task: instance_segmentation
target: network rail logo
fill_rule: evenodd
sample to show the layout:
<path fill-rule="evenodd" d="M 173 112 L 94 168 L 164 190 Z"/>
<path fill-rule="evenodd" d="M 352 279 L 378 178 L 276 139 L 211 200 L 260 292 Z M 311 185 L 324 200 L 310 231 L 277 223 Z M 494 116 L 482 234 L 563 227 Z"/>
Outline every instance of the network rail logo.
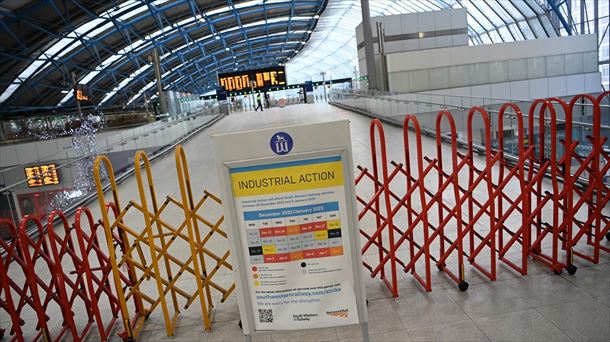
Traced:
<path fill-rule="evenodd" d="M 292 150 L 293 146 L 293 142 L 292 137 L 288 134 L 284 132 L 276 132 L 271 138 L 270 143 L 270 147 L 273 152 L 279 155 L 284 155 L 288 153 Z"/>
<path fill-rule="evenodd" d="M 330 316 L 341 318 L 347 318 L 348 316 L 349 310 L 347 309 L 339 309 L 341 310 L 327 311 L 326 310 L 326 314 Z"/>

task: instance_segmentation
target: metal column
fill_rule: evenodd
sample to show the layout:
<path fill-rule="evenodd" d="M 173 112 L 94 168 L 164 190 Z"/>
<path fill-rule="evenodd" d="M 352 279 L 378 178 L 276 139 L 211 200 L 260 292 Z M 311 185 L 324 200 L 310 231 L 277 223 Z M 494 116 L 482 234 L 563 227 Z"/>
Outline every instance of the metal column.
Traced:
<path fill-rule="evenodd" d="M 366 61 L 369 89 L 377 89 L 376 74 L 373 46 L 370 18 L 369 1 L 367 0 L 361 0 L 363 30 L 364 36 L 364 41 Z"/>
<path fill-rule="evenodd" d="M 74 72 L 72 72 L 70 73 L 73 85 L 74 92 L 74 96 L 76 103 L 79 116 L 80 117 L 82 118 L 83 114 L 82 113 L 78 92 L 78 85 L 76 80 L 76 76 Z"/>
<path fill-rule="evenodd" d="M 322 85 L 324 93 L 324 100 L 327 101 L 327 95 L 325 81 L 325 76 L 326 72 L 323 71 L 319 73 L 322 77 Z"/>
<path fill-rule="evenodd" d="M 378 86 L 378 90 L 385 91 L 389 91 L 389 87 L 387 67 L 385 48 L 385 31 L 381 22 L 376 22 L 376 26 L 378 42 L 378 47 L 380 62 L 380 69 L 381 73 L 380 82 L 381 82 Z"/>
<path fill-rule="evenodd" d="M 581 20 L 580 27 L 580 34 L 584 34 L 585 30 L 585 18 L 586 6 L 583 0 L 580 0 L 580 22 Z"/>
<path fill-rule="evenodd" d="M 158 52 L 156 48 L 153 51 L 153 61 L 155 69 L 156 83 L 161 112 L 163 114 L 168 113 L 167 103 L 164 92 L 163 93 L 161 82 L 161 75 L 160 62 Z"/>
<path fill-rule="evenodd" d="M 598 47 L 599 45 L 599 16 L 598 1 L 594 1 L 594 31 L 597 36 L 598 42 Z"/>

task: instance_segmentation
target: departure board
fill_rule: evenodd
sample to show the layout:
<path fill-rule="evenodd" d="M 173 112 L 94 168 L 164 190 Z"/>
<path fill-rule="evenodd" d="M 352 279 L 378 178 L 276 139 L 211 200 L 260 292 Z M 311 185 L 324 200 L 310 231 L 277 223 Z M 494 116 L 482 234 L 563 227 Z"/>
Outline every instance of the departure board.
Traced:
<path fill-rule="evenodd" d="M 273 87 L 286 85 L 286 77 L 285 68 L 283 67 L 277 67 L 228 73 L 221 73 L 218 75 L 219 85 L 229 92 L 240 91 L 250 91 L 252 85 L 254 90 L 264 90 Z"/>
<path fill-rule="evenodd" d="M 56 164 L 47 164 L 43 165 L 30 166 L 25 168 L 24 169 L 27 181 L 28 187 L 40 187 L 46 185 L 55 185 L 59 184 L 59 178 L 58 173 L 56 168 Z"/>

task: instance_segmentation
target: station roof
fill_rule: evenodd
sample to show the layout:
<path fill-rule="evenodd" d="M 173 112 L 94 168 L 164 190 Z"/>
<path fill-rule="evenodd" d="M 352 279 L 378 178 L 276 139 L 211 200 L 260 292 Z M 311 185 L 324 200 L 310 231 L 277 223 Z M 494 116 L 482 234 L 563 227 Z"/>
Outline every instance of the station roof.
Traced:
<path fill-rule="evenodd" d="M 96 104 L 100 106 L 125 106 L 142 103 L 156 93 L 154 67 L 149 59 L 154 48 L 159 49 L 163 89 L 200 94 L 213 90 L 218 73 L 286 64 L 290 84 L 318 78 L 321 71 L 332 70 L 334 78 L 353 76 L 356 59 L 355 28 L 361 21 L 360 0 L 114 0 L 104 1 L 82 0 L 4 0 L 0 4 L 0 114 L 23 108 L 53 108 L 74 105 L 70 74 L 74 73 L 79 84 L 86 85 Z M 454 8 L 466 8 L 468 12 L 468 31 L 471 45 L 492 43 L 572 34 L 575 22 L 566 21 L 568 1 L 550 0 L 476 0 L 375 0 L 370 2 L 371 16 L 408 13 Z"/>
<path fill-rule="evenodd" d="M 2 1 L 0 5 L 0 111 L 28 107 L 52 107 L 74 104 L 70 73 L 74 72 L 78 83 L 87 86 L 95 102 L 100 105 L 125 105 L 142 98 L 145 92 L 154 90 L 154 67 L 148 59 L 155 47 L 159 50 L 164 89 L 202 94 L 212 89 L 218 72 L 273 66 L 284 63 L 301 50 L 315 28 L 318 19 L 328 0 L 149 0 L 106 1 L 75 0 L 57 1 L 34 0 L 29 1 Z"/>
<path fill-rule="evenodd" d="M 463 8 L 467 10 L 469 45 L 490 44 L 574 34 L 578 33 L 579 18 L 571 16 L 572 12 L 580 9 L 575 1 L 551 0 L 425 0 L 370 0 L 369 4 L 371 17 Z M 347 77 L 354 76 L 354 66 L 358 66 L 355 32 L 355 28 L 362 21 L 361 0 L 330 0 L 313 33 L 306 49 L 287 64 L 287 74 L 295 76 L 298 82 L 313 78 L 318 80 L 321 71 L 332 70 L 332 77 Z M 593 12 L 593 7 L 590 3 L 586 11 Z"/>

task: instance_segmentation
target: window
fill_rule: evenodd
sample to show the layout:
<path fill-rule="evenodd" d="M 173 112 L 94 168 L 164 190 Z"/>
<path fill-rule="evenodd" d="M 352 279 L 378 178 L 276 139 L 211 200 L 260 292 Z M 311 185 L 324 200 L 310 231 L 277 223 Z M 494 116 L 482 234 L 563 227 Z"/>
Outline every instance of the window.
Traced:
<path fill-rule="evenodd" d="M 610 46 L 606 45 L 605 46 L 601 46 L 600 51 L 601 56 L 601 60 L 607 60 L 609 57 L 609 52 Z"/>

